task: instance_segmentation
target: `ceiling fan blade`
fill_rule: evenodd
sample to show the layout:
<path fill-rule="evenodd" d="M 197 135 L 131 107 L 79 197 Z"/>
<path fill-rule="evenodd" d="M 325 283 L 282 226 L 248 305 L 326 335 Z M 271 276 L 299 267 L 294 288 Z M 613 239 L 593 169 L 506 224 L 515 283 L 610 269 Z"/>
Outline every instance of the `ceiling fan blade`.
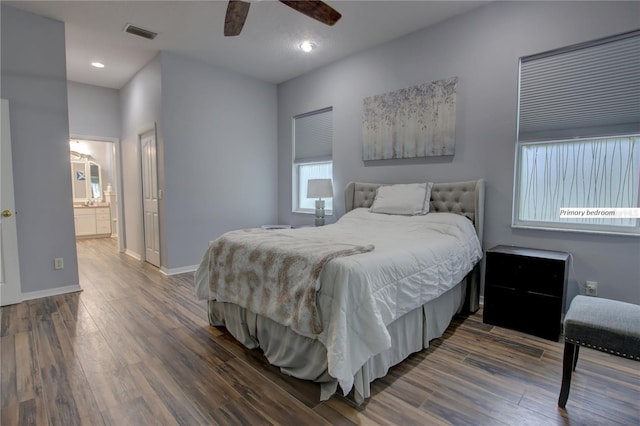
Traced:
<path fill-rule="evenodd" d="M 250 5 L 248 2 L 237 0 L 230 0 L 228 4 L 225 19 L 224 36 L 236 36 L 240 34 L 246 20 Z"/>
<path fill-rule="evenodd" d="M 280 2 L 305 15 L 318 21 L 330 26 L 334 25 L 341 17 L 341 14 L 331 7 L 322 1 L 315 1 L 311 0 L 305 1 L 301 1 L 279 0 Z"/>

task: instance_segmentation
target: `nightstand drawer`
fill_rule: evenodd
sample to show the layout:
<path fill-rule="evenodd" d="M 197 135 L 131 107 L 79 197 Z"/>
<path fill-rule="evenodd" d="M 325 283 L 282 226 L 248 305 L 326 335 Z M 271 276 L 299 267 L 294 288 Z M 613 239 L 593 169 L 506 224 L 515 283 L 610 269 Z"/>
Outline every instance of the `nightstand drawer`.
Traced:
<path fill-rule="evenodd" d="M 503 286 L 517 289 L 522 292 L 531 292 L 562 297 L 564 290 L 563 281 L 565 270 L 565 262 L 548 259 L 542 259 L 538 257 L 531 257 L 502 253 L 487 253 L 486 278 Z"/>

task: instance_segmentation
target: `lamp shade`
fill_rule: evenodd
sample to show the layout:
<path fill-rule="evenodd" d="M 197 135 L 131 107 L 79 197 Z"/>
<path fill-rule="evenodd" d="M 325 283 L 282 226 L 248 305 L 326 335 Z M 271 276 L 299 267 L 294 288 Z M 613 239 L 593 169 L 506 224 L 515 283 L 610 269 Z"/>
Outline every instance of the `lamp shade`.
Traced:
<path fill-rule="evenodd" d="M 307 194 L 307 198 L 329 198 L 333 197 L 332 179 L 309 179 L 308 182 Z"/>

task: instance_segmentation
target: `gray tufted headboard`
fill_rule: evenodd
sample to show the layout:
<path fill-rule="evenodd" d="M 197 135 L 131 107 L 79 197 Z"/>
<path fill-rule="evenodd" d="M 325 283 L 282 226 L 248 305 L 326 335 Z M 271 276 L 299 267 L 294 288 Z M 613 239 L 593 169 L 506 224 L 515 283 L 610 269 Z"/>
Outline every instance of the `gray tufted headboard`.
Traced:
<path fill-rule="evenodd" d="M 479 239 L 482 244 L 484 212 L 484 197 L 485 183 L 483 179 L 472 181 L 445 183 L 435 183 L 432 188 L 429 212 L 448 212 L 457 213 L 466 216 L 473 222 Z M 363 207 L 367 208 L 371 206 L 375 197 L 377 188 L 385 184 L 378 184 L 350 182 L 345 189 L 345 211 L 348 212 L 354 209 Z"/>

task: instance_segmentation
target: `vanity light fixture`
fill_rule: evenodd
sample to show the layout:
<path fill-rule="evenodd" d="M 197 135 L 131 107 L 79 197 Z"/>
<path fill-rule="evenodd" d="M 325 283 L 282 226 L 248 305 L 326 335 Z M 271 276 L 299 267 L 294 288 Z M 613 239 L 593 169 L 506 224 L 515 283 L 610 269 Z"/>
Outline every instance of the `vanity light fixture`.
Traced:
<path fill-rule="evenodd" d="M 300 49 L 307 53 L 311 52 L 316 46 L 315 43 L 312 42 L 308 40 L 305 40 L 299 45 Z"/>
<path fill-rule="evenodd" d="M 92 62 L 91 65 L 96 68 L 103 68 L 106 66 L 103 63 L 99 62 L 95 61 L 97 62 Z"/>

